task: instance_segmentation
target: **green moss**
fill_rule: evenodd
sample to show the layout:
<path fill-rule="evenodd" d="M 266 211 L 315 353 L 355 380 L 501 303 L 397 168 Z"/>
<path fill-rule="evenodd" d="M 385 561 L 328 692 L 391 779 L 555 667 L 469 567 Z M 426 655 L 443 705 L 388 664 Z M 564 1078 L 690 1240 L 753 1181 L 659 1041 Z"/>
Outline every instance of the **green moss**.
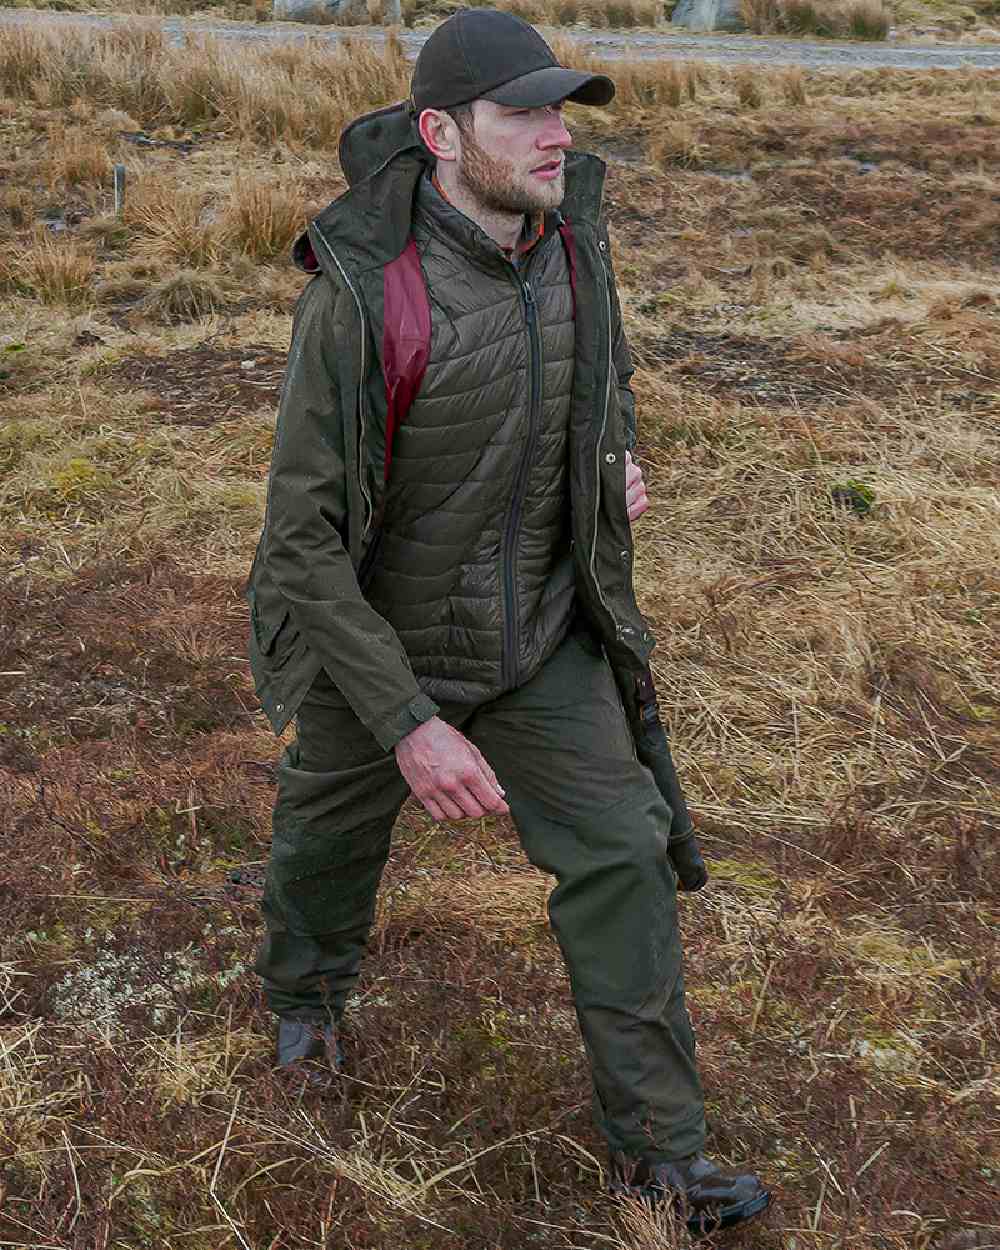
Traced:
<path fill-rule="evenodd" d="M 782 884 L 780 878 L 761 866 L 750 861 L 731 859 L 711 859 L 709 866 L 710 874 L 717 880 L 723 880 L 755 893 L 770 895 L 778 891 Z"/>
<path fill-rule="evenodd" d="M 852 511 L 859 516 L 867 515 L 873 508 L 876 496 L 875 489 L 865 482 L 853 479 L 842 482 L 832 484 L 829 489 L 829 496 L 836 506 Z"/>
<path fill-rule="evenodd" d="M 232 484 L 222 487 L 218 495 L 220 505 L 236 519 L 257 523 L 263 515 L 264 503 L 264 489 L 255 485 Z"/>
<path fill-rule="evenodd" d="M 113 482 L 110 474 L 91 460 L 84 457 L 76 457 L 50 469 L 46 479 L 47 493 L 53 503 L 78 504 L 105 494 L 111 489 Z"/>

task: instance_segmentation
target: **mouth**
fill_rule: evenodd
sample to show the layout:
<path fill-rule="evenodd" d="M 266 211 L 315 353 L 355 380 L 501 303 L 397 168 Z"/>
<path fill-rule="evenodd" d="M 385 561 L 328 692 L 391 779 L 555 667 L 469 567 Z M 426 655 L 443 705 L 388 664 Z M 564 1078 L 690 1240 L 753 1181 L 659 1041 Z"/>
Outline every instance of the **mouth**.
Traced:
<path fill-rule="evenodd" d="M 553 179 L 561 175 L 563 171 L 563 164 L 562 160 L 551 160 L 535 168 L 531 171 L 532 175 L 538 177 L 545 179 Z"/>

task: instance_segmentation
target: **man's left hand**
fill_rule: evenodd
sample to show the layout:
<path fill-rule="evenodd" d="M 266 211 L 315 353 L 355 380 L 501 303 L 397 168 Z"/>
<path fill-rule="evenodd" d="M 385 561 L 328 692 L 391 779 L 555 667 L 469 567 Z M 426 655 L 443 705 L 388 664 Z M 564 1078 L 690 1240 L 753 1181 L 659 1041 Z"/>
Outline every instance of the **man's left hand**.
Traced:
<path fill-rule="evenodd" d="M 648 509 L 649 503 L 642 470 L 634 461 L 630 452 L 626 450 L 626 503 L 629 520 L 634 521 Z"/>

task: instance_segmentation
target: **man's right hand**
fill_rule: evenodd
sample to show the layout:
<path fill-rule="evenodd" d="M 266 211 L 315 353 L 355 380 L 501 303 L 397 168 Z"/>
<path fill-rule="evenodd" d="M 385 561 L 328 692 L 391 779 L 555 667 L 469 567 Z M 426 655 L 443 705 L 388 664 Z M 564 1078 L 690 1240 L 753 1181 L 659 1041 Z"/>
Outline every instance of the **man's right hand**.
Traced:
<path fill-rule="evenodd" d="M 478 750 L 465 736 L 438 717 L 434 717 L 403 738 L 395 747 L 397 763 L 412 792 L 435 820 L 471 818 L 480 818 L 488 814 L 506 814 L 510 811 L 504 799 L 504 792 L 489 764 Z"/>

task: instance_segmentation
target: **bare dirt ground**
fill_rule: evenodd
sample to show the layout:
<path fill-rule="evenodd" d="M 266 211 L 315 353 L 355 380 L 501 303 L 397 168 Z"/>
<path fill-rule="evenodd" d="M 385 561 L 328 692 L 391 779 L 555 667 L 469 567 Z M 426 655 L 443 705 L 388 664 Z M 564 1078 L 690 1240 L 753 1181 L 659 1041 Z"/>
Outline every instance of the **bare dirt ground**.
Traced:
<path fill-rule="evenodd" d="M 277 392 L 301 275 L 287 263 L 288 244 L 309 216 L 344 189 L 335 143 L 346 119 L 404 94 L 410 65 L 401 46 L 174 43 L 142 23 L 82 30 L 47 21 L 0 28 L 0 820 L 0 1244 L 61 1250 L 399 1250 L 687 1250 L 687 1235 L 605 1195 L 604 1153 L 590 1122 L 586 1065 L 544 904 L 550 881 L 526 865 L 509 823 L 434 825 L 414 806 L 400 819 L 363 980 L 349 1016 L 347 1076 L 330 1087 L 289 1083 L 272 1071 L 271 1028 L 250 969 L 260 932 L 255 881 L 267 852 L 277 750 L 250 690 L 242 587 L 261 522 Z M 814 72 L 616 62 L 619 95 L 609 111 L 573 112 L 576 141 L 608 158 L 607 208 L 636 373 L 641 445 L 654 507 L 637 527 L 637 586 L 659 640 L 654 663 L 681 773 L 711 864 L 710 888 L 682 902 L 688 986 L 716 1156 L 758 1167 L 777 1195 L 765 1219 L 717 1244 L 736 1250 L 986 1250 L 997 1245 L 1000 1136 L 1000 75 L 982 70 Z M 125 216 L 112 213 L 112 164 L 129 169 Z"/>
<path fill-rule="evenodd" d="M 799 66 L 813 70 L 841 70 L 887 68 L 925 70 L 969 68 L 1000 69 L 1000 45 L 964 43 L 901 46 L 734 35 L 695 35 L 683 33 L 635 32 L 622 33 L 589 31 L 572 28 L 554 28 L 548 31 L 585 53 L 611 60 L 629 59 L 688 60 L 720 65 Z M 257 23 L 153 17 L 141 19 L 179 42 L 189 34 L 256 43 L 293 43 L 314 38 L 334 45 L 345 38 L 364 39 L 380 46 L 386 35 L 380 27 L 353 27 L 349 30 L 284 23 Z M 94 14 L 67 14 L 0 8 L 0 25 L 29 26 L 39 21 L 78 30 L 107 30 L 130 19 Z M 402 30 L 398 36 L 409 57 L 415 57 L 430 30 Z"/>

